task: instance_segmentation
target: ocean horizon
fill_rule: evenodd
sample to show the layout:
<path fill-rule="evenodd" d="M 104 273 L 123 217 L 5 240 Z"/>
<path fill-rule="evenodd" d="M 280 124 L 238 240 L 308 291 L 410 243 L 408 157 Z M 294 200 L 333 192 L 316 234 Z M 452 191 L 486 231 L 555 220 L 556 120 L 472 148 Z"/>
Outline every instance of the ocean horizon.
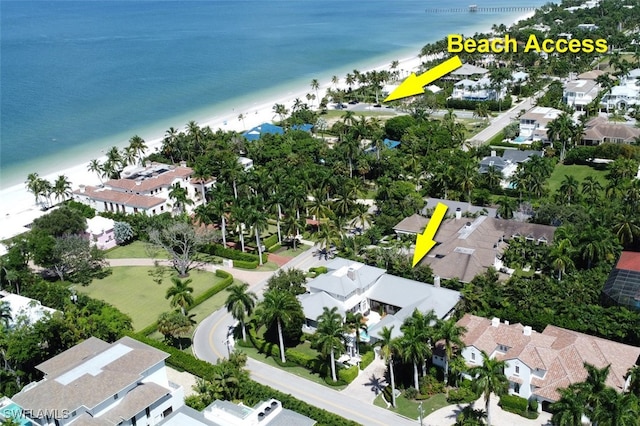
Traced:
<path fill-rule="evenodd" d="M 0 45 L 3 59 L 0 66 L 0 190 L 21 183 L 31 171 L 44 175 L 101 156 L 112 145 L 123 146 L 134 133 L 148 140 L 161 137 L 169 127 L 182 129 L 189 120 L 203 122 L 214 116 L 228 116 L 231 121 L 263 102 L 307 89 L 311 93 L 310 83 L 313 78 L 326 85 L 334 74 L 342 77 L 353 69 L 362 70 L 417 54 L 423 45 L 455 32 L 470 33 L 489 29 L 492 24 L 510 24 L 521 12 L 427 14 L 424 10 L 434 7 L 466 8 L 469 1 L 453 0 L 443 5 L 430 1 L 402 0 L 370 0 L 301 2 L 292 0 L 217 0 L 213 1 L 0 1 Z M 498 0 L 475 3 L 484 7 L 510 6 L 513 2 Z M 541 6 L 543 1 L 533 1 L 526 6 Z"/>

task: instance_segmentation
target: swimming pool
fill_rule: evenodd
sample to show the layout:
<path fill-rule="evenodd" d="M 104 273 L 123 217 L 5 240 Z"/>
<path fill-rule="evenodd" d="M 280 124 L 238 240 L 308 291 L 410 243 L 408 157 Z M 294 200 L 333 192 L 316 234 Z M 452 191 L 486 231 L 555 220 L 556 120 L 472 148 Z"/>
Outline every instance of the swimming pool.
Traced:
<path fill-rule="evenodd" d="M 22 416 L 22 408 L 16 404 L 12 402 L 12 403 L 4 407 L 0 408 L 0 417 L 3 417 L 5 419 L 13 418 L 16 421 L 23 426 L 33 426 L 32 422 Z"/>
<path fill-rule="evenodd" d="M 529 141 L 529 139 L 525 137 L 521 136 L 517 136 L 513 141 L 515 143 L 521 143 Z"/>
<path fill-rule="evenodd" d="M 361 330 L 360 331 L 360 340 L 363 342 L 368 342 L 370 341 L 370 337 L 367 331 Z"/>

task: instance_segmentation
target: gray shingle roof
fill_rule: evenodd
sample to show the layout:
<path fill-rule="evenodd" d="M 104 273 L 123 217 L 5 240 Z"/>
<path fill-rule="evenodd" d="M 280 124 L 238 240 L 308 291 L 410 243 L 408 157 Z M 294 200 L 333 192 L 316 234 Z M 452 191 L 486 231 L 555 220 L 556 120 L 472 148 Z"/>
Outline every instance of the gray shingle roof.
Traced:
<path fill-rule="evenodd" d="M 316 293 L 300 295 L 298 298 L 301 304 L 306 317 L 315 321 L 322 313 L 324 307 L 331 309 L 334 307 L 338 308 L 338 312 L 342 315 L 345 315 L 345 309 L 343 304 L 326 293 L 322 291 Z"/>
<path fill-rule="evenodd" d="M 370 266 L 357 262 L 340 260 L 335 259 L 326 266 L 330 271 L 317 277 L 307 284 L 312 292 L 320 291 L 324 291 L 328 293 L 346 297 L 358 289 L 362 289 L 366 290 L 373 282 L 385 272 L 383 269 Z"/>

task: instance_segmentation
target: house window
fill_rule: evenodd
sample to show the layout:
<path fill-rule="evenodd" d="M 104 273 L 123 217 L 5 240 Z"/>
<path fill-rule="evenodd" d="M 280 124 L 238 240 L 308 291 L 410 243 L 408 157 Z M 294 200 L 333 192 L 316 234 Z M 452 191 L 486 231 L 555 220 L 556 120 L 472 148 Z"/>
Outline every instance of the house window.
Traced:
<path fill-rule="evenodd" d="M 520 370 L 519 366 L 515 366 L 515 374 L 518 375 L 519 375 Z"/>
<path fill-rule="evenodd" d="M 146 417 L 149 418 L 150 418 L 150 409 L 148 406 L 145 410 Z"/>
<path fill-rule="evenodd" d="M 519 394 L 520 388 L 520 384 L 516 383 L 514 385 L 514 392 Z"/>
<path fill-rule="evenodd" d="M 475 352 L 472 352 L 471 355 L 471 359 L 474 360 L 475 360 L 476 356 L 475 358 Z"/>
<path fill-rule="evenodd" d="M 114 400 L 117 400 L 118 398 L 118 394 L 115 394 L 113 397 Z"/>
<path fill-rule="evenodd" d="M 137 421 L 135 416 L 131 418 L 131 422 L 132 426 L 136 426 L 137 425 Z"/>
<path fill-rule="evenodd" d="M 165 417 L 169 416 L 172 412 L 172 407 L 168 407 L 167 409 L 163 411 L 163 417 Z"/>

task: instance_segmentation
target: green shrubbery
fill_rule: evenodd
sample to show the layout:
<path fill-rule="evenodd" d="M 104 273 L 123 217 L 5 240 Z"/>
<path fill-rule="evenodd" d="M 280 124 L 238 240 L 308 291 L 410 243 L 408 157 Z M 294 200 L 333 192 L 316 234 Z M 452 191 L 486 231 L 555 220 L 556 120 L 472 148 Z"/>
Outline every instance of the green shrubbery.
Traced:
<path fill-rule="evenodd" d="M 233 266 L 237 268 L 248 269 L 255 269 L 258 267 L 259 263 L 258 261 L 249 261 L 237 260 L 233 260 Z"/>
<path fill-rule="evenodd" d="M 258 255 L 251 254 L 236 250 L 223 247 L 222 245 L 216 244 L 207 244 L 200 247 L 199 251 L 203 253 L 220 257 L 234 260 L 234 267 L 237 261 L 252 262 L 256 262 L 256 266 L 259 262 L 259 258 Z M 268 257 L 267 255 L 263 253 L 263 262 L 266 262 Z"/>
<path fill-rule="evenodd" d="M 478 399 L 479 395 L 471 389 L 471 381 L 467 380 L 464 380 L 459 388 L 450 390 L 447 397 L 447 402 L 454 404 L 463 404 L 470 403 Z"/>
<path fill-rule="evenodd" d="M 360 369 L 363 370 L 372 363 L 375 357 L 375 353 L 371 350 L 361 355 Z"/>
<path fill-rule="evenodd" d="M 283 246 L 279 243 L 276 243 L 268 248 L 268 251 L 271 253 L 273 253 L 279 250 Z"/>
<path fill-rule="evenodd" d="M 338 370 L 338 376 L 339 380 L 346 382 L 348 384 L 352 382 L 358 375 L 358 367 L 354 365 L 348 368 L 342 368 Z"/>
<path fill-rule="evenodd" d="M 536 411 L 529 410 L 530 403 L 527 399 L 520 397 L 516 395 L 503 395 L 500 399 L 499 405 L 506 411 L 508 411 L 530 419 L 534 419 L 538 417 L 537 406 L 536 407 Z"/>
<path fill-rule="evenodd" d="M 262 240 L 262 244 L 269 249 L 278 243 L 278 238 L 277 234 L 274 234 Z"/>
<path fill-rule="evenodd" d="M 328 272 L 328 269 L 324 266 L 320 266 L 316 267 L 313 267 L 309 268 L 309 272 L 313 272 L 317 275 L 323 274 Z"/>
<path fill-rule="evenodd" d="M 478 104 L 481 103 L 486 104 L 488 109 L 491 111 L 504 111 L 509 109 L 512 105 L 512 100 L 509 96 L 500 102 L 494 100 L 488 101 L 476 101 L 456 99 L 451 99 L 447 100 L 446 107 L 454 109 L 475 110 Z"/>

